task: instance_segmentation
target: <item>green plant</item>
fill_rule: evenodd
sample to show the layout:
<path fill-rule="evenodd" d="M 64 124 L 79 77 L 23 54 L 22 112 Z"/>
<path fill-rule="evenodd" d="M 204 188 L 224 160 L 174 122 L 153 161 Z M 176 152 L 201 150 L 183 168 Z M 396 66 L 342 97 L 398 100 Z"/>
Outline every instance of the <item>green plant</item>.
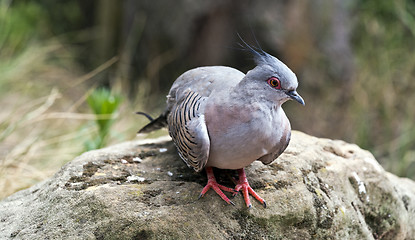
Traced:
<path fill-rule="evenodd" d="M 98 133 L 96 137 L 92 140 L 87 141 L 85 144 L 86 150 L 96 149 L 104 146 L 107 140 L 111 127 L 114 122 L 114 116 L 122 100 L 121 95 L 112 94 L 108 89 L 104 88 L 100 88 L 93 91 L 87 100 L 89 106 L 93 112 L 96 116 L 95 124 L 96 124 L 98 129 Z"/>

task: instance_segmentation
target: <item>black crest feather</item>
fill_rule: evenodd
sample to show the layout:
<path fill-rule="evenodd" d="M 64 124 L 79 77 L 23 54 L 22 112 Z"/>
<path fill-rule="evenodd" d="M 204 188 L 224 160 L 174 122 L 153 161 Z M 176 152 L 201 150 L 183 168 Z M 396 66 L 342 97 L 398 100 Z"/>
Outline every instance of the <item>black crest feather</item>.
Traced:
<path fill-rule="evenodd" d="M 260 65 L 265 64 L 269 62 L 270 58 L 275 58 L 263 50 L 255 37 L 254 35 L 254 37 L 257 45 L 256 47 L 254 46 L 249 45 L 240 35 L 238 32 L 237 34 L 242 43 L 238 43 L 242 50 L 247 51 L 249 51 L 253 56 L 254 60 L 257 65 Z"/>

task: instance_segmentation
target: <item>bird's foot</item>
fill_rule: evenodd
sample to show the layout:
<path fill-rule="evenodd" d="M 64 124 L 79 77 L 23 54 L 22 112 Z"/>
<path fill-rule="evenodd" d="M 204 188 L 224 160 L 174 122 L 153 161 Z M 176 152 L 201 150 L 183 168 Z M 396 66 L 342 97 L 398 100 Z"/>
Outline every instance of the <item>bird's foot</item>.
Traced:
<path fill-rule="evenodd" d="M 213 173 L 213 169 L 210 167 L 206 167 L 206 170 L 208 178 L 208 182 L 206 186 L 203 189 L 200 195 L 199 194 L 199 199 L 204 196 L 207 191 L 211 188 L 225 201 L 229 204 L 236 205 L 231 201 L 229 199 L 223 192 L 224 191 L 235 193 L 235 191 L 231 188 L 226 187 L 217 183 Z"/>
<path fill-rule="evenodd" d="M 260 197 L 250 186 L 247 180 L 244 169 L 238 169 L 239 179 L 237 184 L 235 187 L 235 191 L 234 195 L 238 194 L 236 193 L 242 190 L 242 193 L 245 200 L 246 205 L 249 209 L 252 206 L 249 198 L 249 194 L 253 196 L 256 199 L 265 207 L 266 207 L 266 203 L 265 200 Z"/>

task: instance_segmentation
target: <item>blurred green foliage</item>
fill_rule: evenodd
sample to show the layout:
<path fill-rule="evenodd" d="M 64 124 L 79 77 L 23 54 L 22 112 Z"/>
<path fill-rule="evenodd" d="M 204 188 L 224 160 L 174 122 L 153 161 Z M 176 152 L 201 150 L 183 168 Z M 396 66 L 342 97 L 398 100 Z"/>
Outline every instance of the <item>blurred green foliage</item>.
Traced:
<path fill-rule="evenodd" d="M 355 32 L 353 40 L 358 64 L 358 78 L 352 92 L 354 96 L 350 111 L 356 126 L 356 141 L 361 147 L 370 149 L 381 163 L 389 170 L 401 176 L 414 177 L 415 169 L 415 129 L 414 125 L 415 113 L 414 105 L 415 97 L 414 93 L 415 87 L 415 2 L 402 0 L 392 1 L 381 1 L 369 0 L 357 4 L 357 8 L 360 18 L 356 23 Z"/>
<path fill-rule="evenodd" d="M 96 137 L 92 140 L 85 142 L 85 146 L 87 151 L 89 150 L 101 148 L 105 146 L 107 138 L 110 132 L 110 129 L 114 122 L 114 116 L 119 106 L 122 101 L 122 97 L 120 95 L 111 93 L 111 91 L 105 88 L 98 88 L 91 93 L 87 99 L 88 104 L 91 109 L 96 116 L 95 122 L 98 129 L 98 133 Z"/>
<path fill-rule="evenodd" d="M 0 3 L 0 54 L 1 58 L 7 57 L 11 57 L 21 52 L 29 44 L 33 44 L 33 41 L 39 37 L 45 35 L 45 31 L 46 19 L 40 16 L 45 16 L 45 12 L 39 4 L 33 2 L 29 2 L 25 4 L 17 4 L 12 7 L 6 5 L 9 1 L 2 0 Z"/>
<path fill-rule="evenodd" d="M 111 143 L 116 123 L 114 119 L 119 108 L 120 98 L 114 94 L 99 93 L 90 97 L 91 108 L 98 104 L 103 103 L 104 109 L 94 108 L 94 114 L 89 114 L 87 99 L 91 86 L 84 83 L 104 69 L 97 71 L 93 74 L 80 70 L 77 54 L 79 53 L 76 43 L 80 39 L 79 26 L 74 19 L 78 19 L 80 15 L 76 10 L 79 5 L 77 1 L 23 1 L 0 0 L 0 104 L 3 108 L 0 112 L 0 200 L 18 190 L 26 188 L 50 176 L 66 162 L 71 160 L 82 151 L 85 151 L 85 139 L 92 139 L 89 144 L 89 148 L 96 148 Z M 123 127 L 123 131 L 133 133 L 129 137 L 134 136 L 135 130 L 127 130 Z M 64 6 L 66 11 L 57 10 Z M 59 21 L 51 21 L 51 19 L 59 18 Z M 46 4 L 50 4 L 50 8 L 45 8 Z M 88 121 L 96 118 L 95 122 Z M 76 6 L 71 9 L 67 6 Z M 68 20 L 68 16 L 74 17 Z M 130 119 L 127 115 L 124 119 Z"/>
<path fill-rule="evenodd" d="M 15 69 L 19 62 L 20 57 L 24 55 L 28 45 L 36 44 L 36 38 L 42 31 L 42 26 L 45 19 L 37 17 L 43 15 L 42 9 L 38 4 L 34 3 L 23 4 L 14 6 L 13 8 L 9 6 L 9 1 L 2 0 L 0 3 L 0 74 L 1 72 L 0 81 L 0 92 L 6 90 L 6 85 L 10 80 L 10 76 Z"/>

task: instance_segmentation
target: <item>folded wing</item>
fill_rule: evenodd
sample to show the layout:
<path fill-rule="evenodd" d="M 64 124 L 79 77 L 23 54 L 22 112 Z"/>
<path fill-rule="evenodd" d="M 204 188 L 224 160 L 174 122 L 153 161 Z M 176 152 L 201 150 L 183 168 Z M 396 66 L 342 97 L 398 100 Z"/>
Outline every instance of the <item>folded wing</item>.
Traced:
<path fill-rule="evenodd" d="M 201 96 L 197 93 L 187 89 L 184 95 L 185 97 L 180 99 L 173 107 L 168 117 L 168 124 L 169 132 L 178 150 L 180 156 L 189 167 L 191 167 L 198 172 L 202 170 L 206 164 L 209 157 L 210 142 L 204 115 L 204 106 L 207 98 Z"/>

